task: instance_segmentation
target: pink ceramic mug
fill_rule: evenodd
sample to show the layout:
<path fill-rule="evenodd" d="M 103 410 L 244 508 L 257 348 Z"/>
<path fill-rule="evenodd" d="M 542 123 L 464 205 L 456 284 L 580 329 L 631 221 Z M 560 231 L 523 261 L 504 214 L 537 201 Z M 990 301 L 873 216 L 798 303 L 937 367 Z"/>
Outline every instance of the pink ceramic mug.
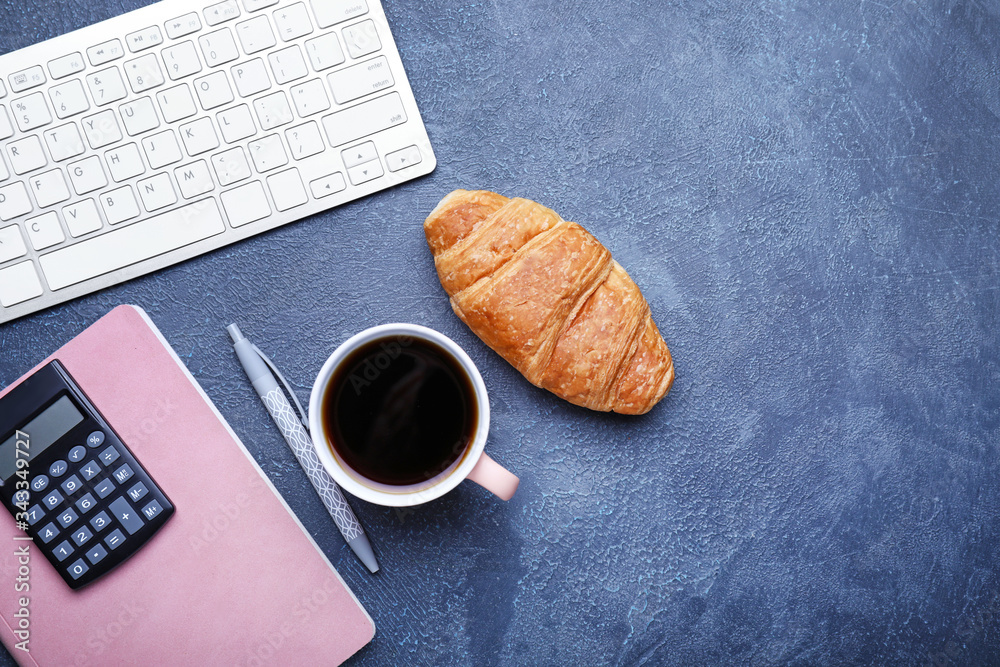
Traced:
<path fill-rule="evenodd" d="M 397 323 L 378 326 L 363 331 L 353 336 L 336 349 L 323 365 L 312 388 L 309 409 L 310 427 L 317 455 L 326 470 L 343 489 L 360 498 L 381 505 L 397 507 L 418 505 L 440 497 L 468 478 L 505 500 L 510 500 L 517 488 L 520 480 L 484 453 L 489 428 L 490 414 L 488 396 L 483 380 L 475 365 L 462 348 L 441 333 L 419 325 Z M 369 479 L 349 466 L 330 444 L 330 437 L 325 430 L 321 412 L 325 393 L 337 368 L 354 350 L 370 342 L 382 339 L 395 340 L 401 337 L 419 338 L 435 344 L 451 356 L 466 375 L 474 389 L 478 412 L 475 432 L 461 455 L 444 471 L 425 481 L 408 485 L 388 485 Z"/>

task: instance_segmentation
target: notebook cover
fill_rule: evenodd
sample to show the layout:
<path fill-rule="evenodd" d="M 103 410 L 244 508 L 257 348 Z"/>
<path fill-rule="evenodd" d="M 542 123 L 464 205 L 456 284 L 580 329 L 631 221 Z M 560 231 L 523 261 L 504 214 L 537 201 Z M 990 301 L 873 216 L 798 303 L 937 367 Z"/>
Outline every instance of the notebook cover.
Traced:
<path fill-rule="evenodd" d="M 374 623 L 142 309 L 120 305 L 50 357 L 59 359 L 176 506 L 176 513 L 138 553 L 103 578 L 75 593 L 68 587 L 32 543 L 13 539 L 21 535 L 8 511 L 0 512 L 0 639 L 20 665 L 178 664 L 243 665 L 339 664 L 372 639 Z M 19 597 L 29 597 L 29 653 L 17 648 Z M 19 565 L 15 549 L 30 544 L 29 592 L 14 591 Z M 248 383 L 247 400 L 257 400 Z"/>

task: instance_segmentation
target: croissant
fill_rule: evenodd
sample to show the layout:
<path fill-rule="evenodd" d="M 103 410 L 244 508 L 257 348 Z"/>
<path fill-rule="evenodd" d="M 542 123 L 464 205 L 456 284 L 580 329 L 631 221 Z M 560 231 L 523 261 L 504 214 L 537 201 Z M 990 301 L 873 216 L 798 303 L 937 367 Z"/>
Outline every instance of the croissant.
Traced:
<path fill-rule="evenodd" d="M 445 197 L 425 220 L 424 228 L 440 280 L 457 315 L 490 347 L 507 360 L 532 383 L 578 405 L 596 410 L 632 414 L 647 413 L 669 390 L 675 377 L 671 355 L 652 318 L 649 307 L 636 285 L 600 242 L 576 223 L 566 221 L 550 209 L 527 199 L 510 199 L 491 192 L 456 190 Z"/>

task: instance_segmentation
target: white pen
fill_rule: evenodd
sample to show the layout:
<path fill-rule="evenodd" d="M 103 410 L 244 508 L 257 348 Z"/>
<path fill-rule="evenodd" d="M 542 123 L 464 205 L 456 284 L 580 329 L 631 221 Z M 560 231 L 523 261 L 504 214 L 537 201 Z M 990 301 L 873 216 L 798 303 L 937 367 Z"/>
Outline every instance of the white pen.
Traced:
<path fill-rule="evenodd" d="M 372 573 L 378 572 L 379 567 L 368 538 L 338 486 L 322 466 L 315 453 L 307 428 L 307 418 L 294 392 L 268 357 L 243 336 L 236 324 L 231 324 L 226 328 L 234 343 L 234 350 L 254 387 L 346 541 L 358 557 Z M 298 416 L 293 410 L 275 377 L 281 380 L 298 409 Z"/>

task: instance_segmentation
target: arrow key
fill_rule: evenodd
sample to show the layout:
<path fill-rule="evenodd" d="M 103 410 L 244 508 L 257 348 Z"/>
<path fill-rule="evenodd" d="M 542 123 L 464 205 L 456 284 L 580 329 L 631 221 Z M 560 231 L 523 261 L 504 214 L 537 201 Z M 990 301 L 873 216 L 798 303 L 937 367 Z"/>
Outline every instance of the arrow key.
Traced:
<path fill-rule="evenodd" d="M 309 183 L 313 197 L 317 199 L 335 194 L 346 189 L 346 183 L 342 173 L 337 172 L 312 181 Z"/>
<path fill-rule="evenodd" d="M 414 145 L 386 155 L 386 163 L 390 172 L 395 172 L 408 167 L 418 164 L 422 161 L 422 157 L 418 147 Z"/>
<path fill-rule="evenodd" d="M 351 182 L 355 185 L 359 185 L 365 182 L 373 180 L 384 175 L 384 172 L 380 161 L 376 159 L 348 168 L 348 175 Z"/>

